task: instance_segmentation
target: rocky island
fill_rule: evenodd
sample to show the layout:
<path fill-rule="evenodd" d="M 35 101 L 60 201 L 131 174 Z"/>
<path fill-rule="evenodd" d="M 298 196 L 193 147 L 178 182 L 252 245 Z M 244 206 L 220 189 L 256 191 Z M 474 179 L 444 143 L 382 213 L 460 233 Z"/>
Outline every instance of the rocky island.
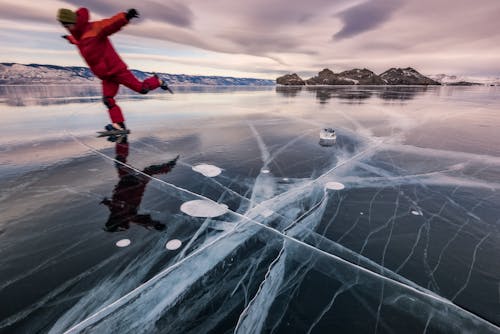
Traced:
<path fill-rule="evenodd" d="M 324 69 L 318 73 L 318 75 L 306 80 L 301 79 L 297 74 L 288 74 L 276 79 L 277 85 L 441 85 L 441 83 L 431 79 L 421 74 L 413 68 L 409 67 L 407 68 L 392 68 L 378 75 L 367 69 L 356 69 L 335 73 L 329 69 Z"/>

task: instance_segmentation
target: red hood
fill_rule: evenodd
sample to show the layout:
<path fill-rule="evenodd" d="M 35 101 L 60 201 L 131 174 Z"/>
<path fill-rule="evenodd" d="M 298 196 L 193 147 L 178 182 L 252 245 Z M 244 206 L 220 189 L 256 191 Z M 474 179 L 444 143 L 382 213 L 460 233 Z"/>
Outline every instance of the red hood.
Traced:
<path fill-rule="evenodd" d="M 89 12 L 87 8 L 79 8 L 76 12 L 77 16 L 77 20 L 74 29 L 72 29 L 71 34 L 78 40 L 79 40 L 85 30 L 85 29 L 89 23 Z"/>

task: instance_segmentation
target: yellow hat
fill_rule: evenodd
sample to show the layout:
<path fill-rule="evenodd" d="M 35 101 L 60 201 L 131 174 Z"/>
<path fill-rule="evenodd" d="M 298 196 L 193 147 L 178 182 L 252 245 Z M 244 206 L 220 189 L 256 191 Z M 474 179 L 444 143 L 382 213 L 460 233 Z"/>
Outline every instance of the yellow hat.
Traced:
<path fill-rule="evenodd" d="M 62 23 L 70 23 L 75 24 L 77 20 L 77 16 L 75 12 L 71 10 L 63 8 L 60 8 L 58 11 L 57 16 L 57 20 L 61 22 Z"/>

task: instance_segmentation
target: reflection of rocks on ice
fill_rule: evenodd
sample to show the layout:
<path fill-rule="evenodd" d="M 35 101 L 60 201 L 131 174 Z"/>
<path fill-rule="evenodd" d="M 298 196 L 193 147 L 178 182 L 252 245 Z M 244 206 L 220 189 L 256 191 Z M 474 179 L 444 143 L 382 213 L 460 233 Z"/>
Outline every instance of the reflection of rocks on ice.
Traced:
<path fill-rule="evenodd" d="M 342 183 L 336 182 L 329 182 L 325 184 L 325 188 L 331 190 L 341 190 L 345 188 L 345 187 Z"/>
<path fill-rule="evenodd" d="M 191 216 L 196 217 L 216 217 L 222 215 L 226 213 L 228 208 L 227 205 L 221 204 L 216 203 L 208 200 L 194 200 L 192 201 L 186 202 L 181 205 L 180 210 L 185 213 Z"/>
<path fill-rule="evenodd" d="M 179 248 L 182 244 L 182 242 L 180 240 L 176 239 L 172 239 L 167 242 L 165 246 L 167 250 L 175 250 Z"/>
<path fill-rule="evenodd" d="M 121 248 L 129 246 L 131 243 L 132 242 L 128 239 L 122 239 L 117 242 L 116 241 L 116 246 Z"/>
<path fill-rule="evenodd" d="M 195 171 L 204 175 L 205 176 L 209 177 L 213 177 L 217 176 L 222 173 L 221 169 L 215 166 L 206 164 L 199 164 L 201 165 L 194 166 L 191 168 Z"/>

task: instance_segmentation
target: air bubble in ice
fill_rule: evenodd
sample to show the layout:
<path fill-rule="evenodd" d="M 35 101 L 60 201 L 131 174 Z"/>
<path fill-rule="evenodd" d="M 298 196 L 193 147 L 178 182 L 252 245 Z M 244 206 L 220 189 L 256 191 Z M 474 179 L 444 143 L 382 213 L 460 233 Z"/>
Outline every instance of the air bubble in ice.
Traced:
<path fill-rule="evenodd" d="M 213 165 L 204 164 L 200 164 L 192 167 L 193 170 L 205 176 L 210 177 L 214 177 L 219 175 L 222 171 L 220 168 Z"/>
<path fill-rule="evenodd" d="M 122 248 L 125 247 L 129 246 L 131 243 L 130 239 L 122 239 L 118 241 L 117 241 L 115 245 L 118 247 Z"/>
<path fill-rule="evenodd" d="M 341 190 L 345 188 L 345 187 L 342 183 L 336 182 L 327 182 L 325 186 L 326 189 L 335 190 Z"/>
<path fill-rule="evenodd" d="M 191 216 L 196 217 L 216 217 L 222 215 L 226 213 L 228 209 L 227 205 L 217 203 L 212 201 L 206 200 L 194 200 L 192 201 L 186 202 L 181 205 L 180 210 L 185 213 Z"/>
<path fill-rule="evenodd" d="M 166 243 L 165 248 L 168 250 L 175 250 L 182 246 L 182 242 L 178 239 L 173 239 L 171 240 L 170 240 Z"/>

